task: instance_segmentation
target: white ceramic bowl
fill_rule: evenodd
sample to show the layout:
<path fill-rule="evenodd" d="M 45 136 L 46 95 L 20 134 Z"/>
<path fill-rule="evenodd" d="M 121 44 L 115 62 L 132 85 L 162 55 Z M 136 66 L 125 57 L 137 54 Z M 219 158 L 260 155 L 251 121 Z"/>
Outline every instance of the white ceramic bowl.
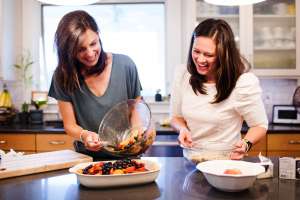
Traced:
<path fill-rule="evenodd" d="M 208 161 L 200 163 L 195 167 L 202 172 L 209 183 L 214 187 L 221 190 L 226 191 L 232 192 L 244 190 L 250 188 L 253 184 L 259 174 L 264 173 L 265 168 L 258 164 L 244 161 L 230 160 L 211 160 L 213 161 Z M 224 174 L 224 171 L 228 169 L 239 169 L 241 172 L 241 174 L 234 175 L 232 174 Z"/>
<path fill-rule="evenodd" d="M 145 167 L 148 171 L 129 174 L 125 174 L 105 175 L 89 175 L 78 173 L 78 170 L 86 167 L 91 164 L 97 163 L 99 162 L 92 162 L 80 163 L 69 169 L 69 172 L 73 173 L 77 175 L 77 178 L 80 183 L 81 184 L 87 187 L 98 188 L 110 187 L 123 186 L 136 185 L 149 183 L 155 181 L 155 180 L 159 174 L 160 168 L 160 167 L 156 161 L 152 160 L 148 160 L 144 159 L 146 160 L 136 160 L 139 162 L 145 163 Z M 104 161 L 107 162 L 115 162 L 113 161 Z"/>
<path fill-rule="evenodd" d="M 193 143 L 193 147 L 189 148 L 183 147 L 183 156 L 192 162 L 196 164 L 206 161 L 211 160 L 223 160 L 230 159 L 230 154 L 233 149 L 232 145 L 228 143 L 224 142 L 212 141 L 207 141 L 205 142 Z"/>

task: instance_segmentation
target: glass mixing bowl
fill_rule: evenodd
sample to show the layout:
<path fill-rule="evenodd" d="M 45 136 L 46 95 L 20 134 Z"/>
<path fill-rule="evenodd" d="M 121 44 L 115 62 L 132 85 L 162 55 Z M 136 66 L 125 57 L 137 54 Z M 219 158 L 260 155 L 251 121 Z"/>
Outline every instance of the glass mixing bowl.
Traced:
<path fill-rule="evenodd" d="M 183 150 L 183 154 L 185 158 L 196 164 L 206 161 L 211 160 L 226 160 L 230 159 L 230 154 L 233 150 L 234 149 L 232 145 L 228 143 L 224 142 L 214 141 L 204 141 L 206 142 L 202 142 L 194 143 L 192 148 L 184 147 L 182 146 Z"/>
<path fill-rule="evenodd" d="M 142 100 L 137 100 L 131 99 L 126 101 L 119 103 L 109 110 L 105 115 L 101 123 L 100 124 L 98 132 L 100 140 L 104 143 L 103 151 L 113 156 L 122 157 L 135 156 L 145 152 L 152 144 L 154 142 L 156 134 L 154 127 L 151 122 L 151 112 L 148 105 Z"/>

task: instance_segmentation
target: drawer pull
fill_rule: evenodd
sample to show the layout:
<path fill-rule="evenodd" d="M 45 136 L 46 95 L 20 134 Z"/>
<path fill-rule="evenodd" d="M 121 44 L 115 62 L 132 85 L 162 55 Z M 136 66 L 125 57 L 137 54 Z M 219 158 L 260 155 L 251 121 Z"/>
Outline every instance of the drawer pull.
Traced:
<path fill-rule="evenodd" d="M 178 142 L 172 141 L 155 141 L 153 144 L 153 146 L 178 146 L 179 145 Z"/>
<path fill-rule="evenodd" d="M 6 144 L 6 141 L 5 140 L 1 140 L 0 143 L 1 144 Z"/>
<path fill-rule="evenodd" d="M 299 140 L 295 141 L 296 140 L 291 140 L 287 143 L 292 144 L 300 144 L 300 141 Z"/>
<path fill-rule="evenodd" d="M 65 141 L 49 141 L 49 144 L 52 145 L 61 145 L 65 144 Z"/>

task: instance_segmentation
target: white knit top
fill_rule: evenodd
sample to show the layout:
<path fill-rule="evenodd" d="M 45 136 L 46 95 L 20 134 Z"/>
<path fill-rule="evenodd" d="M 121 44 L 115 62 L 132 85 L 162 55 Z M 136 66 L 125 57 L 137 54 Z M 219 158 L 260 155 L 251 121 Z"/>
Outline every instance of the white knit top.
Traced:
<path fill-rule="evenodd" d="M 207 91 L 207 95 L 199 94 L 196 96 L 189 82 L 190 75 L 186 68 L 181 67 L 176 70 L 171 95 L 171 116 L 184 117 L 191 132 L 193 141 L 223 141 L 233 144 L 241 138 L 241 133 L 240 133 L 243 121 L 244 119 L 249 127 L 257 126 L 267 128 L 268 126 L 268 122 L 261 96 L 262 92 L 258 79 L 252 72 L 245 73 L 240 76 L 230 96 L 225 100 L 216 104 L 208 103 L 213 101 L 216 94 L 216 89 L 215 84 L 204 84 Z"/>

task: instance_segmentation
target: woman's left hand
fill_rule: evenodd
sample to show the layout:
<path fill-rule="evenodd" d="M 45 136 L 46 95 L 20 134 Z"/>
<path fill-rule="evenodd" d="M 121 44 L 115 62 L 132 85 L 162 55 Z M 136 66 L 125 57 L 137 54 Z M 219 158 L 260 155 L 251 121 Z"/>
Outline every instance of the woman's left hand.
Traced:
<path fill-rule="evenodd" d="M 231 152 L 230 156 L 230 159 L 236 160 L 240 160 L 241 159 L 247 154 L 246 149 L 247 148 L 245 142 L 244 142 L 242 140 L 238 141 L 234 146 L 234 150 Z"/>

